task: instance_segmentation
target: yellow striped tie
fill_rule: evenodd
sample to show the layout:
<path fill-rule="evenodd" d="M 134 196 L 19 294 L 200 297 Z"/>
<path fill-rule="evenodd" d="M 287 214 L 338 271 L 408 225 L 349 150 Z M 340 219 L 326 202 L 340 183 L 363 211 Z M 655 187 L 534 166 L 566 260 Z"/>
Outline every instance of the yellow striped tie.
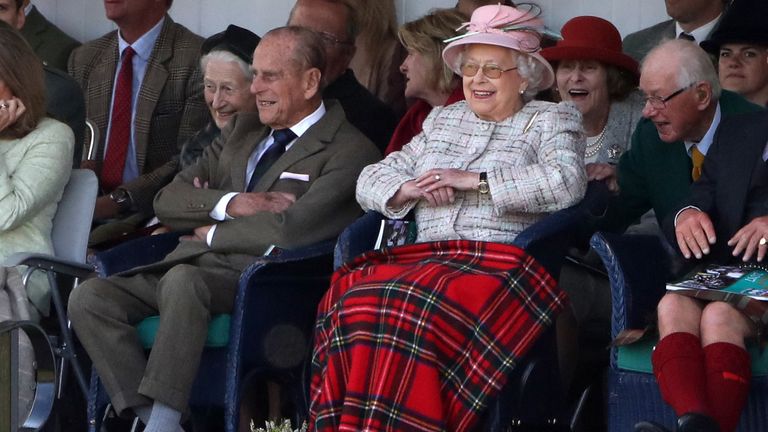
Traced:
<path fill-rule="evenodd" d="M 692 173 L 692 177 L 693 181 L 697 181 L 700 177 L 702 173 L 702 168 L 705 158 L 704 154 L 699 151 L 696 145 L 691 146 L 691 156 L 693 163 Z"/>

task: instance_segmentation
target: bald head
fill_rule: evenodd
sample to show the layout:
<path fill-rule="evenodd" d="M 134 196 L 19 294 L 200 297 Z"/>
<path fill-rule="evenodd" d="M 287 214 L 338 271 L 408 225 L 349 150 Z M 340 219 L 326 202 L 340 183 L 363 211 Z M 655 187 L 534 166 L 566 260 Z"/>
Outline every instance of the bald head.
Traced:
<path fill-rule="evenodd" d="M 679 87 L 701 81 L 708 83 L 712 91 L 713 100 L 719 99 L 721 91 L 716 69 L 706 52 L 693 42 L 680 39 L 674 39 L 661 44 L 650 51 L 641 64 L 641 75 L 667 76 Z"/>
<path fill-rule="evenodd" d="M 333 82 L 347 70 L 355 51 L 354 42 L 356 36 L 354 12 L 343 2 L 331 0 L 298 0 L 291 12 L 289 18 L 288 25 L 306 28 L 317 32 L 321 37 L 326 53 L 326 74 L 323 81 L 327 84 Z"/>

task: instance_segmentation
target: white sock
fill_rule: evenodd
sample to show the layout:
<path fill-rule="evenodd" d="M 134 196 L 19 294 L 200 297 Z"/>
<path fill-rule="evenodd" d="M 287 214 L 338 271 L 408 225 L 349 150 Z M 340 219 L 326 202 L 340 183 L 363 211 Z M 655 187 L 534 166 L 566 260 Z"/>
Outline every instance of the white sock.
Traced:
<path fill-rule="evenodd" d="M 155 401 L 152 407 L 152 411 L 145 428 L 143 432 L 184 432 L 180 425 L 181 413 L 173 408 L 158 401 Z"/>
<path fill-rule="evenodd" d="M 134 412 L 144 424 L 148 423 L 152 410 L 152 405 L 143 405 L 142 406 L 134 407 L 133 410 Z"/>

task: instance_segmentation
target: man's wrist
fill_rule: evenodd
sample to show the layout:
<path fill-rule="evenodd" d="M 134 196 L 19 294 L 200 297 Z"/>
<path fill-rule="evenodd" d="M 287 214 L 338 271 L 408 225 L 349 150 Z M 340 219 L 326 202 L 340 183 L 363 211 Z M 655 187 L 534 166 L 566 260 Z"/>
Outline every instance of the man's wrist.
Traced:
<path fill-rule="evenodd" d="M 677 212 L 674 218 L 674 227 L 677 227 L 678 219 L 682 213 L 686 211 L 687 210 L 692 209 L 701 212 L 701 211 L 698 207 L 694 206 L 686 206 Z"/>
<path fill-rule="evenodd" d="M 133 207 L 133 201 L 132 197 L 130 193 L 127 189 L 121 188 L 117 188 L 109 194 L 110 200 L 115 203 L 118 209 L 121 213 L 126 211 Z"/>

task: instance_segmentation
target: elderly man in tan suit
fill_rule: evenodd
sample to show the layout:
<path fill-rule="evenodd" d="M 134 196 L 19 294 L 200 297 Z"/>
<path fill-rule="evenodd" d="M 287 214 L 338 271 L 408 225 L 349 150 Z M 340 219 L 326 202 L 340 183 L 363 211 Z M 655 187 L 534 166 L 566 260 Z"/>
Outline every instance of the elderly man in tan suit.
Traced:
<path fill-rule="evenodd" d="M 201 161 L 183 171 L 155 197 L 155 209 L 161 221 L 176 229 L 194 229 L 162 263 L 132 271 L 131 275 L 86 281 L 72 293 L 69 305 L 71 320 L 118 412 L 132 409 L 147 425 L 146 431 L 179 430 L 178 420 L 187 407 L 190 389 L 196 373 L 211 314 L 230 312 L 240 272 L 271 245 L 293 248 L 333 238 L 362 212 L 354 198 L 356 179 L 362 168 L 381 157 L 374 145 L 347 121 L 338 102 L 321 100 L 321 78 L 326 62 L 321 40 L 314 32 L 298 27 L 283 27 L 267 33 L 254 52 L 252 92 L 260 112 L 238 114 L 204 153 Z M 147 316 L 159 314 L 161 318 L 156 340 L 147 360 L 132 326 Z"/>

